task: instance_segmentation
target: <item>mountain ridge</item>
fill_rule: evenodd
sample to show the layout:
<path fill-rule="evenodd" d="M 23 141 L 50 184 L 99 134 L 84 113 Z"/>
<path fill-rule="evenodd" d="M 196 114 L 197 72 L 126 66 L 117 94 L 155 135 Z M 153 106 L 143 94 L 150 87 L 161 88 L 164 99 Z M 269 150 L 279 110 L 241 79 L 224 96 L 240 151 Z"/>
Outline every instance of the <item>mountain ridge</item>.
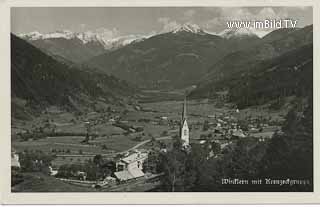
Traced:
<path fill-rule="evenodd" d="M 129 44 L 134 41 L 148 37 L 148 35 L 129 35 L 114 37 L 105 37 L 105 35 L 101 32 L 94 32 L 90 31 L 82 32 L 73 32 L 69 30 L 60 30 L 62 31 L 58 31 L 46 33 L 41 33 L 37 31 L 32 32 L 28 33 L 24 33 L 18 34 L 19 37 L 26 40 L 31 41 L 50 39 L 59 39 L 59 38 L 71 40 L 69 39 L 76 39 L 80 40 L 83 44 L 87 44 L 91 42 L 94 42 L 99 43 L 107 50 L 123 46 Z"/>
<path fill-rule="evenodd" d="M 254 36 L 249 36 L 246 38 L 228 40 L 217 35 L 210 34 L 194 25 L 185 25 L 177 29 L 173 30 L 169 32 L 156 35 L 142 41 L 134 43 L 110 52 L 93 57 L 85 63 L 91 67 L 97 68 L 108 74 L 112 74 L 119 78 L 126 80 L 142 88 L 181 88 L 195 84 L 207 71 L 207 68 L 225 55 L 235 50 L 245 47 L 254 43 L 260 37 Z"/>
<path fill-rule="evenodd" d="M 11 33 L 11 94 L 12 100 L 20 99 L 25 101 L 24 109 L 32 109 L 38 112 L 51 105 L 59 106 L 68 110 L 79 110 L 79 108 L 90 108 L 97 100 L 102 99 L 107 103 L 119 103 L 124 99 L 129 98 L 133 93 L 134 89 L 130 89 L 130 86 L 125 82 L 108 75 L 82 71 L 72 66 L 59 62 L 54 58 L 48 55 L 32 45 L 16 36 Z M 14 110 L 12 115 L 15 116 Z"/>
<path fill-rule="evenodd" d="M 60 56 L 78 64 L 84 62 L 94 57 L 138 42 L 143 41 L 151 37 L 168 33 L 179 35 L 182 33 L 191 33 L 201 35 L 211 35 L 220 36 L 225 39 L 224 35 L 211 33 L 203 29 L 196 24 L 190 23 L 185 23 L 174 28 L 170 31 L 165 32 L 163 31 L 157 33 L 152 31 L 150 34 L 133 34 L 118 36 L 110 35 L 110 31 L 105 29 L 100 29 L 95 31 L 73 32 L 69 30 L 63 30 L 46 33 L 41 33 L 37 31 L 26 33 L 22 33 L 18 34 L 19 37 L 26 40 L 35 46 L 52 55 Z M 247 35 L 243 34 L 242 36 L 234 35 L 234 39 L 241 37 L 251 39 L 251 36 L 259 37 L 253 34 Z"/>
<path fill-rule="evenodd" d="M 246 101 L 242 101 L 241 95 L 248 97 L 248 95 L 245 95 L 246 84 L 250 82 L 257 84 L 256 88 L 252 88 L 248 89 L 251 95 L 256 93 L 263 88 L 259 81 L 264 83 L 266 88 L 268 82 L 264 78 L 271 78 L 270 74 L 272 74 L 272 78 L 279 81 L 277 84 L 280 84 L 281 80 L 290 84 L 288 91 L 295 91 L 291 81 L 295 80 L 300 81 L 298 77 L 295 76 L 295 73 L 287 72 L 288 76 L 292 75 L 292 79 L 285 79 L 286 70 L 276 70 L 272 69 L 277 63 L 278 67 L 282 66 L 281 61 L 294 68 L 296 63 L 295 60 L 301 60 L 301 62 L 307 61 L 300 58 L 308 55 L 305 59 L 312 58 L 313 29 L 312 25 L 299 29 L 280 29 L 269 34 L 260 40 L 257 44 L 242 50 L 229 54 L 220 60 L 217 64 L 213 65 L 201 81 L 198 81 L 197 88 L 190 93 L 190 98 L 207 98 L 214 97 L 217 91 L 229 91 L 230 98 L 233 102 L 237 102 L 242 107 L 254 103 L 247 97 Z M 277 94 L 276 90 L 271 86 L 272 89 L 265 94 Z M 310 73 L 306 72 L 302 78 L 310 78 Z M 269 71 L 268 70 L 274 71 L 274 73 L 267 73 L 263 70 Z M 306 69 L 308 71 L 311 69 L 309 64 Z M 266 65 L 273 65 L 269 68 L 266 68 Z M 242 82 L 248 79 L 251 80 L 248 82 Z M 295 94 L 287 92 L 284 94 Z M 259 103 L 258 99 L 255 103 Z M 262 76 L 258 74 L 264 74 Z M 259 95 L 253 95 L 258 97 Z"/>

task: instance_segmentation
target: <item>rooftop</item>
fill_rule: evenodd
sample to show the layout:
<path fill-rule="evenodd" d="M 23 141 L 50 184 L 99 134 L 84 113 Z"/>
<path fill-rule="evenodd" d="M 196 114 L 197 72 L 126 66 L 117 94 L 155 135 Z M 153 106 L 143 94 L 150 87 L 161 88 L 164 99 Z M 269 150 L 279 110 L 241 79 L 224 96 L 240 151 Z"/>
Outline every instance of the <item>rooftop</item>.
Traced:
<path fill-rule="evenodd" d="M 148 153 L 144 152 L 136 152 L 122 159 L 121 160 L 127 163 L 132 163 L 132 162 L 146 158 L 148 155 Z"/>

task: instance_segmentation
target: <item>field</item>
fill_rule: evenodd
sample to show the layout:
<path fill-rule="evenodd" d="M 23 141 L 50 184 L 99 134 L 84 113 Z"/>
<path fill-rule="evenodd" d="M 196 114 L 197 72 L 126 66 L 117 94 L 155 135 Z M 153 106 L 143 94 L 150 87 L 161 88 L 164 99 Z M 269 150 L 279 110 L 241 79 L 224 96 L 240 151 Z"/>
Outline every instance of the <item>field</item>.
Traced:
<path fill-rule="evenodd" d="M 83 187 L 66 183 L 55 178 L 41 173 L 23 173 L 23 175 L 24 181 L 12 187 L 12 192 L 84 192 L 97 191 L 93 188 Z"/>
<path fill-rule="evenodd" d="M 110 110 L 106 112 L 96 112 L 92 111 L 79 115 L 61 111 L 48 112 L 30 121 L 25 121 L 13 120 L 12 125 L 12 146 L 18 153 L 26 150 L 41 151 L 57 155 L 51 163 L 52 169 L 59 169 L 60 166 L 67 164 L 84 164 L 93 159 L 95 155 L 100 154 L 106 159 L 112 159 L 116 157 L 120 154 L 124 154 L 135 149 L 151 150 L 160 147 L 160 142 L 165 144 L 169 150 L 172 146 L 172 138 L 178 134 L 180 125 L 183 101 L 183 97 L 179 100 L 167 100 L 151 102 L 152 98 L 139 103 L 138 107 L 130 106 L 114 107 Z M 287 110 L 273 111 L 269 110 L 268 107 L 252 107 L 238 111 L 229 104 L 225 104 L 217 106 L 213 100 L 188 100 L 187 107 L 187 116 L 190 133 L 190 143 L 196 143 L 205 137 L 216 137 L 223 136 L 226 134 L 216 136 L 215 131 L 215 126 L 218 120 L 223 119 L 228 131 L 236 120 L 257 120 L 262 118 L 272 121 L 278 122 L 283 120 Z M 79 186 L 61 181 L 47 175 L 39 173 L 23 173 L 24 181 L 16 185 L 11 189 L 15 192 L 59 192 L 64 191 L 69 192 L 98 191 L 97 189 Z M 249 135 L 260 140 L 271 137 L 278 125 L 268 125 L 263 129 Z M 40 129 L 46 131 L 55 130 L 55 136 L 36 136 Z M 18 132 L 35 132 L 35 136 L 27 139 L 20 138 Z M 147 184 L 132 185 L 139 189 Z M 204 130 L 204 123 L 208 123 L 209 127 Z M 150 187 L 154 187 L 152 183 Z"/>
<path fill-rule="evenodd" d="M 88 112 L 79 116 L 69 112 L 65 112 L 57 110 L 48 112 L 29 122 L 22 122 L 17 120 L 13 120 L 12 128 L 14 133 L 20 131 L 30 131 L 49 123 L 59 133 L 79 133 L 82 135 L 72 136 L 47 136 L 35 139 L 23 140 L 16 139 L 13 135 L 12 144 L 16 151 L 31 150 L 41 150 L 47 152 L 53 152 L 64 155 L 77 155 L 114 154 L 126 151 L 144 141 L 164 136 L 178 134 L 183 102 L 183 97 L 180 92 L 169 94 L 178 94 L 181 100 L 168 100 L 152 102 L 144 99 L 139 105 L 141 109 L 136 109 L 132 106 L 123 107 L 115 106 L 108 112 L 96 113 L 98 112 Z M 263 117 L 269 117 L 273 120 L 283 120 L 286 111 L 271 111 L 265 107 L 261 107 L 257 108 L 253 107 L 242 110 L 236 114 L 236 109 L 231 107 L 227 104 L 217 107 L 213 101 L 205 99 L 203 100 L 189 100 L 187 106 L 188 123 L 190 128 L 190 133 L 191 139 L 199 139 L 201 135 L 210 132 L 203 132 L 202 126 L 205 121 L 211 122 L 215 116 L 218 117 L 233 116 L 240 119 Z M 140 132 L 128 131 L 124 128 L 113 125 L 115 116 L 126 126 L 137 127 L 143 128 Z M 85 142 L 84 142 L 88 128 L 86 124 L 89 121 L 93 123 L 90 127 L 90 133 L 96 135 Z M 141 148 L 150 148 L 147 143 L 138 147 Z M 166 144 L 171 141 L 165 140 Z M 164 96 L 164 91 L 160 96 Z M 150 91 L 147 93 L 155 93 Z M 157 96 L 156 99 L 161 98 Z"/>
<path fill-rule="evenodd" d="M 29 141 L 17 142 L 13 142 L 13 147 L 18 151 L 22 151 L 26 149 L 31 150 L 41 150 L 47 152 L 51 152 L 55 150 L 62 153 L 62 154 L 67 153 L 68 150 L 72 154 L 79 154 L 80 149 L 85 155 L 85 153 L 89 153 L 102 152 L 101 148 L 97 146 L 91 145 L 80 144 L 81 141 L 84 140 L 84 137 L 75 137 L 69 136 L 67 137 L 48 137 L 41 139 Z"/>

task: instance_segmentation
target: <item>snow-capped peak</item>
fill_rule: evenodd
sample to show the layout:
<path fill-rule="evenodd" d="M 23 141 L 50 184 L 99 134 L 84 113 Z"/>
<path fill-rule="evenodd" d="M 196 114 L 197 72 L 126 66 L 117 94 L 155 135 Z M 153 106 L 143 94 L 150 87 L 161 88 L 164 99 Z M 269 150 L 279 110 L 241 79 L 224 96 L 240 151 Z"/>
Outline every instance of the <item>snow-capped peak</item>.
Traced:
<path fill-rule="evenodd" d="M 224 30 L 218 34 L 221 36 L 228 39 L 231 38 L 235 37 L 239 37 L 242 38 L 240 37 L 253 36 L 258 36 L 252 29 L 246 28 L 231 28 L 233 29 L 228 29 Z"/>
<path fill-rule="evenodd" d="M 79 39 L 85 44 L 93 41 L 97 41 L 101 42 L 102 38 L 101 37 L 100 39 L 98 34 L 91 31 L 85 31 L 87 32 L 83 32 L 75 33 L 75 36 Z"/>
<path fill-rule="evenodd" d="M 43 39 L 61 38 L 70 39 L 74 38 L 74 33 L 68 30 L 60 30 L 62 31 L 57 31 L 52 33 L 44 34 L 42 36 Z"/>
<path fill-rule="evenodd" d="M 198 25 L 189 23 L 186 23 L 181 26 L 173 30 L 172 33 L 184 32 L 199 33 L 204 33 L 204 32 Z"/>
<path fill-rule="evenodd" d="M 42 38 L 42 34 L 41 33 L 37 31 L 35 31 L 25 34 L 20 34 L 19 36 L 24 39 L 33 40 L 41 39 Z"/>
<path fill-rule="evenodd" d="M 41 40 L 48 39 L 55 39 L 59 38 L 68 39 L 76 39 L 80 40 L 83 44 L 86 44 L 92 42 L 97 42 L 101 44 L 105 49 L 109 49 L 118 48 L 124 46 L 133 42 L 145 39 L 153 35 L 154 34 L 148 35 L 127 35 L 123 36 L 113 37 L 109 35 L 105 35 L 102 30 L 102 32 L 95 31 L 78 32 L 74 32 L 67 30 L 60 30 L 62 31 L 57 31 L 49 33 L 43 34 L 37 31 L 32 32 L 24 34 L 19 34 L 19 37 L 31 41 Z"/>
<path fill-rule="evenodd" d="M 110 39 L 102 39 L 103 43 L 105 47 L 105 49 L 116 49 L 123 46 L 130 44 L 136 41 L 140 41 L 144 39 L 149 37 L 150 36 L 138 35 L 125 35 L 127 36 L 122 36 Z"/>
<path fill-rule="evenodd" d="M 24 39 L 31 40 L 46 39 L 61 38 L 70 39 L 74 38 L 74 33 L 68 30 L 60 30 L 62 31 L 57 31 L 45 34 L 43 34 L 37 31 L 32 32 L 24 34 L 19 34 L 20 37 Z"/>

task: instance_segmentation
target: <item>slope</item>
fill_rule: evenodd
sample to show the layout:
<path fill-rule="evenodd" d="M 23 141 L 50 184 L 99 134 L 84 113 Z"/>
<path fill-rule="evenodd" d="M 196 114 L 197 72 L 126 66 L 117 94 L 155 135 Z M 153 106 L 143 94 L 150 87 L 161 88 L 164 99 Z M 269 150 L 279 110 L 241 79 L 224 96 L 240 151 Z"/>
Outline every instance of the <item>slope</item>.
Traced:
<path fill-rule="evenodd" d="M 49 56 L 25 41 L 11 34 L 11 94 L 13 106 L 19 106 L 25 108 L 30 108 L 39 110 L 51 105 L 56 105 L 64 107 L 71 110 L 75 110 L 77 104 L 90 108 L 90 103 L 95 100 L 100 99 L 106 102 L 112 102 L 116 103 L 124 99 L 132 93 L 134 89 L 130 89 L 129 85 L 125 82 L 108 75 L 81 71 L 78 69 L 56 61 L 54 58 Z M 19 110 L 19 107 L 12 107 L 13 115 L 15 110 Z M 14 100 L 20 100 L 23 106 Z"/>
<path fill-rule="evenodd" d="M 246 38 L 229 40 L 215 35 L 208 34 L 198 28 L 191 28 L 186 29 L 182 27 L 171 32 L 160 34 L 136 43 L 128 45 L 115 51 L 100 55 L 89 60 L 86 64 L 95 67 L 108 74 L 112 74 L 119 78 L 126 80 L 142 88 L 166 89 L 183 88 L 195 84 L 201 77 L 207 73 L 207 68 L 228 53 L 234 51 L 252 44 L 260 38 L 256 36 Z"/>

